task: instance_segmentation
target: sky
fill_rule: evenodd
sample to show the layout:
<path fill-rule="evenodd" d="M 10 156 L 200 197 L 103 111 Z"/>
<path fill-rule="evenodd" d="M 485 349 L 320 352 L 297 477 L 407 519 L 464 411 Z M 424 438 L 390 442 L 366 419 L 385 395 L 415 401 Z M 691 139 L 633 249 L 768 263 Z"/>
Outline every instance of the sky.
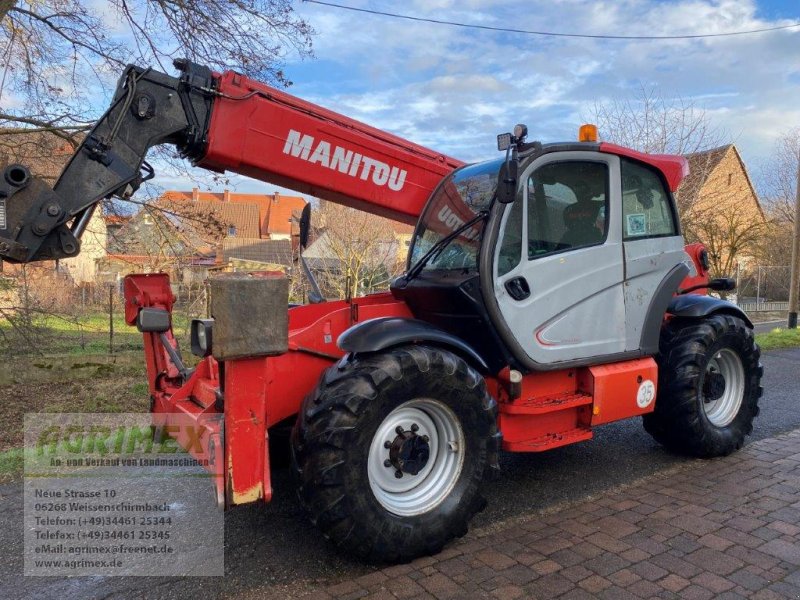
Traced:
<path fill-rule="evenodd" d="M 724 141 L 736 143 L 754 180 L 769 165 L 769 155 L 779 135 L 800 124 L 800 27 L 776 32 L 710 39 L 645 41 L 557 38 L 463 28 L 370 15 L 299 1 L 295 9 L 318 31 L 314 39 L 315 58 L 300 60 L 290 56 L 285 71 L 293 83 L 290 93 L 468 162 L 496 156 L 496 135 L 520 122 L 528 124 L 529 138 L 549 142 L 575 140 L 579 125 L 591 118 L 594 104 L 634 96 L 637 89 L 655 87 L 667 98 L 680 97 L 705 110 L 714 126 L 723 131 Z M 330 0 L 349 6 L 494 27 L 573 33 L 654 36 L 716 33 L 766 28 L 800 22 L 800 1 L 791 0 L 410 0 L 400 3 L 378 0 Z M 272 192 L 276 187 L 235 176 L 231 186 L 238 191 Z M 180 185 L 180 181 L 162 179 L 162 185 Z"/>

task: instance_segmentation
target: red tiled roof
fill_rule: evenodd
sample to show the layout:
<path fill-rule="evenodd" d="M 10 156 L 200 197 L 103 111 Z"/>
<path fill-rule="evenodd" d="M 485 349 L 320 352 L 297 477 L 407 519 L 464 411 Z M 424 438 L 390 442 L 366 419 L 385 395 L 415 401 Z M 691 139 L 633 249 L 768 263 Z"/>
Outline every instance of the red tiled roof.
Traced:
<path fill-rule="evenodd" d="M 181 201 L 212 201 L 233 204 L 252 204 L 258 207 L 259 215 L 260 237 L 266 238 L 271 234 L 288 235 L 292 234 L 292 225 L 290 221 L 293 213 L 301 211 L 306 203 L 304 198 L 297 196 L 288 196 L 275 193 L 270 195 L 264 194 L 245 194 L 226 191 L 221 193 L 209 192 L 202 192 L 195 189 L 190 191 L 181 191 L 173 190 L 167 191 L 162 195 L 162 199 Z"/>
<path fill-rule="evenodd" d="M 186 221 L 185 225 L 197 228 L 194 221 L 208 216 L 209 220 L 217 223 L 224 229 L 220 232 L 223 236 L 232 235 L 237 237 L 258 238 L 260 230 L 259 223 L 259 207 L 254 204 L 219 202 L 212 200 L 202 200 L 195 202 L 176 202 L 174 198 L 167 198 L 165 194 L 158 202 L 159 206 L 168 210 L 170 206 L 174 207 L 173 211 L 178 218 Z M 228 229 L 232 227 L 236 229 L 233 233 L 229 233 Z"/>
<path fill-rule="evenodd" d="M 388 220 L 391 224 L 392 229 L 395 234 L 400 235 L 410 235 L 414 232 L 415 226 L 407 224 L 392 220 Z"/>
<path fill-rule="evenodd" d="M 270 234 L 275 234 L 292 235 L 292 216 L 298 217 L 307 203 L 302 197 L 290 196 L 283 196 L 276 193 L 270 197 L 267 221 L 267 232 Z"/>

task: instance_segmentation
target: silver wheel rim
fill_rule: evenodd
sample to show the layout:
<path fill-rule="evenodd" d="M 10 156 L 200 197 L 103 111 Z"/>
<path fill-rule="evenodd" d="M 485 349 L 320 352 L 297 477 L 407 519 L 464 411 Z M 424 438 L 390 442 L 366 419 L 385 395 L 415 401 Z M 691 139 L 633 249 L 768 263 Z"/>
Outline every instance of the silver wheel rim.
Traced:
<path fill-rule="evenodd" d="M 465 436 L 459 420 L 453 411 L 440 401 L 426 398 L 418 398 L 400 405 L 388 415 L 377 429 L 370 446 L 368 460 L 368 478 L 371 489 L 377 501 L 388 511 L 399 516 L 412 516 L 429 512 L 445 500 L 455 486 L 463 467 L 465 448 Z M 395 465 L 386 466 L 391 451 L 385 445 L 397 439 L 399 427 L 407 433 L 413 430 L 418 437 L 427 436 L 429 451 L 428 460 L 415 476 L 404 472 L 400 478 L 396 476 L 397 469 Z"/>
<path fill-rule="evenodd" d="M 711 374 L 719 374 L 724 381 L 724 390 L 718 398 L 708 399 L 703 393 L 703 407 L 707 418 L 715 427 L 725 427 L 733 421 L 738 413 L 743 401 L 745 384 L 744 369 L 740 357 L 733 350 L 726 348 L 717 352 L 709 362 L 706 369 L 706 378 Z"/>

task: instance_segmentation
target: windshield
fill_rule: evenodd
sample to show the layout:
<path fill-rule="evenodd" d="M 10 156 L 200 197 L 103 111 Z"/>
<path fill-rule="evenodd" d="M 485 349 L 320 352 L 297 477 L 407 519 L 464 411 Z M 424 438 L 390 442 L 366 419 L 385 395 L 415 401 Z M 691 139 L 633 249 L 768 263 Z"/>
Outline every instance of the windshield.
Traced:
<path fill-rule="evenodd" d="M 480 213 L 489 209 L 495 192 L 499 170 L 503 162 L 503 158 L 463 167 L 449 176 L 436 190 L 428 202 L 416 231 L 409 254 L 409 266 L 412 266 L 430 250 L 432 246 Z M 464 231 L 439 254 L 425 265 L 424 270 L 460 270 L 477 268 L 478 255 L 484 221 L 479 221 L 473 226 Z"/>

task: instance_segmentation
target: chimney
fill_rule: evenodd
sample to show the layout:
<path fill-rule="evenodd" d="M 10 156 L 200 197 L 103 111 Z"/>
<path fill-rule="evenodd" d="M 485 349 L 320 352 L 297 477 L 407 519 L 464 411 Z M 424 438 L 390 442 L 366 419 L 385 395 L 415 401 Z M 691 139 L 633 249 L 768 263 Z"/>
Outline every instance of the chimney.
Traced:
<path fill-rule="evenodd" d="M 227 189 L 225 189 L 223 193 L 223 201 L 225 202 L 229 202 L 230 200 L 230 191 Z"/>
<path fill-rule="evenodd" d="M 276 204 L 279 202 L 280 196 L 279 191 L 278 193 L 277 191 L 273 193 L 273 202 L 277 203 Z"/>
<path fill-rule="evenodd" d="M 192 200 L 196 202 L 199 201 L 199 190 L 197 187 L 193 187 L 195 188 L 192 188 Z"/>
<path fill-rule="evenodd" d="M 221 242 L 216 244 L 215 251 L 215 264 L 219 265 L 224 262 L 223 245 Z"/>

